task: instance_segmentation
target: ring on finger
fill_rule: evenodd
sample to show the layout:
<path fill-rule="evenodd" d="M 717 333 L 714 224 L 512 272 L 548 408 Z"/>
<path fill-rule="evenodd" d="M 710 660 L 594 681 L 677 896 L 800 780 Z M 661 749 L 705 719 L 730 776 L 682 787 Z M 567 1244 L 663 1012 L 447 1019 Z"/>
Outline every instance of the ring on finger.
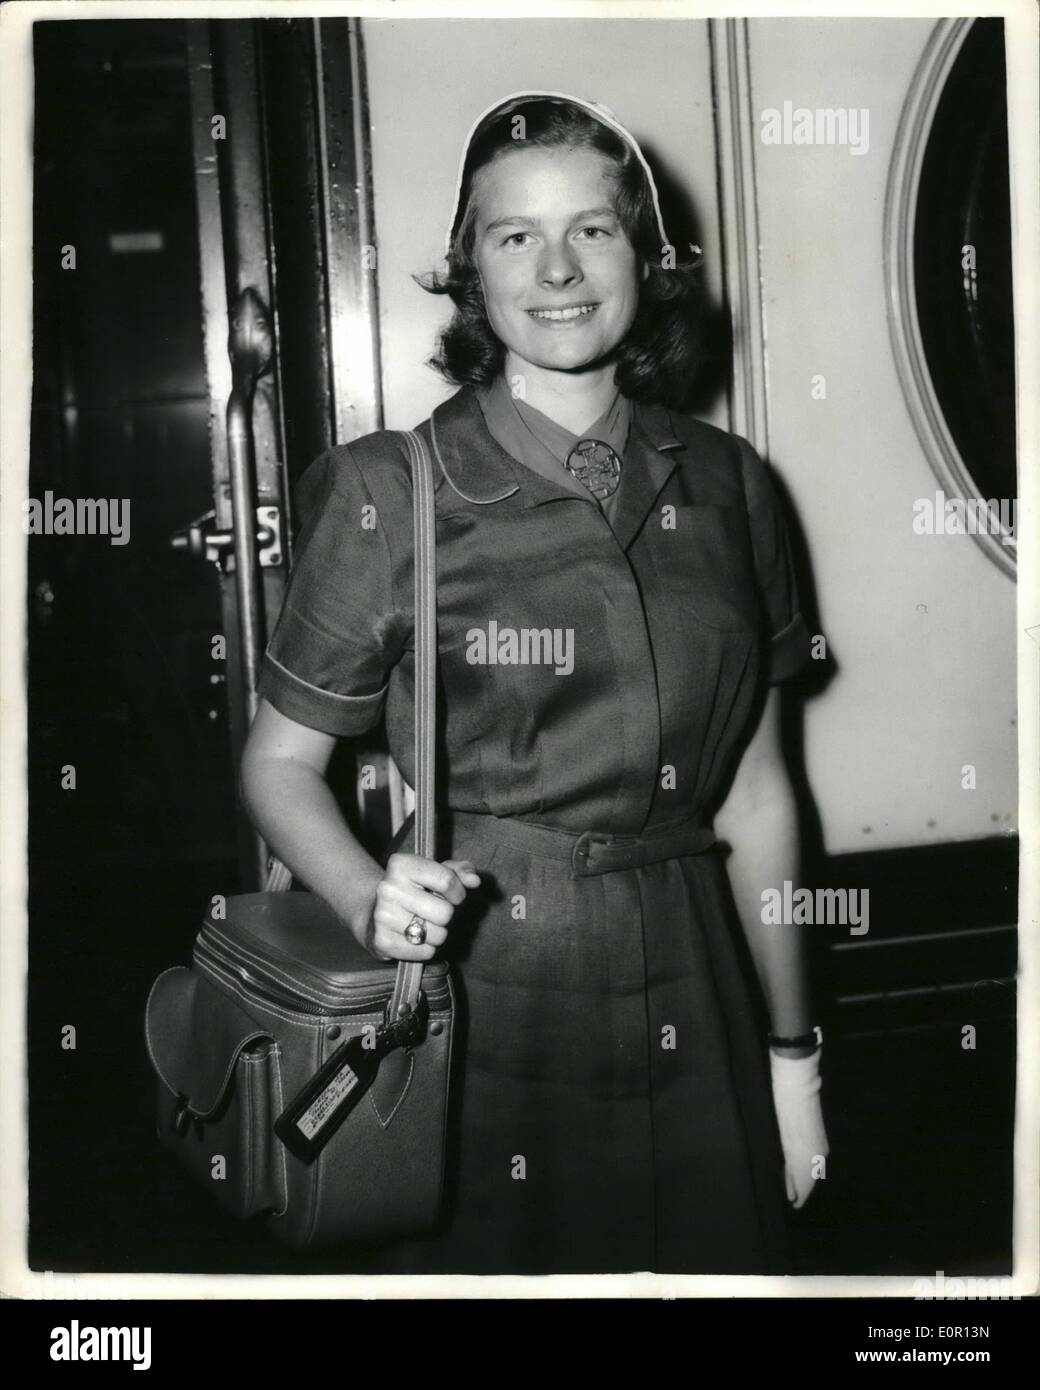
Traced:
<path fill-rule="evenodd" d="M 426 943 L 427 937 L 427 922 L 416 914 L 413 914 L 404 930 L 405 939 L 412 945 L 422 945 Z"/>

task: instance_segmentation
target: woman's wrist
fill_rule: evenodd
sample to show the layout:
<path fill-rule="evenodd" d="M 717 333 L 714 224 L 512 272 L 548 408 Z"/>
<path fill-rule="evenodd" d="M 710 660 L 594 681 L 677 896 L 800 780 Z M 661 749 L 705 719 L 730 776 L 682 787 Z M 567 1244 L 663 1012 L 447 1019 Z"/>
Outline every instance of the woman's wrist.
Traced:
<path fill-rule="evenodd" d="M 793 1033 L 782 1034 L 775 1031 L 769 1033 L 768 1040 L 770 1051 L 781 1058 L 802 1059 L 813 1055 L 822 1045 L 822 1029 L 817 1025 L 812 1028 Z"/>
<path fill-rule="evenodd" d="M 371 860 L 369 865 L 354 867 L 342 890 L 330 899 L 330 904 L 360 945 L 368 949 L 371 924 L 376 898 L 376 889 L 385 873 L 375 860 Z"/>

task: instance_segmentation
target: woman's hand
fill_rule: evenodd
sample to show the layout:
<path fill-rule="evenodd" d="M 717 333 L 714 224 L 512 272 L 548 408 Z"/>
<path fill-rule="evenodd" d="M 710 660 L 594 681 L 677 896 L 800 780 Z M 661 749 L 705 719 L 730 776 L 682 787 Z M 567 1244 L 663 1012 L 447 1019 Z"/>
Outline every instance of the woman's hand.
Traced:
<path fill-rule="evenodd" d="M 787 1197 L 795 1209 L 800 1209 L 809 1197 L 820 1173 L 820 1163 L 829 1153 L 820 1100 L 821 1083 L 819 1065 L 821 1048 L 804 1057 L 783 1056 L 770 1049 L 770 1061 L 773 1096 L 784 1159 Z"/>
<path fill-rule="evenodd" d="M 429 961 L 447 938 L 447 929 L 456 909 L 465 899 L 467 890 L 479 887 L 480 879 L 471 862 L 449 860 L 442 863 L 409 853 L 394 853 L 389 857 L 384 875 L 376 887 L 375 901 L 363 943 L 372 954 L 383 960 Z M 426 923 L 426 942 L 420 945 L 407 941 L 404 932 L 414 915 Z"/>

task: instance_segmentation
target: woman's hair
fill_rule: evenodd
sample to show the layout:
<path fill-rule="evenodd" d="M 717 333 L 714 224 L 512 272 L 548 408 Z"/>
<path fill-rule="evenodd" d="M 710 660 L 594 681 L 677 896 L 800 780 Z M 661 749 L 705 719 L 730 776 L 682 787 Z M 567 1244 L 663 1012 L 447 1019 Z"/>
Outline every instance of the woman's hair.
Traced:
<path fill-rule="evenodd" d="M 590 149 L 605 155 L 614 165 L 615 211 L 640 263 L 648 266 L 648 276 L 640 281 L 636 318 L 616 351 L 616 380 L 623 394 L 635 400 L 681 406 L 690 391 L 698 367 L 697 325 L 702 296 L 696 266 L 676 250 L 671 252 L 672 268 L 667 268 L 651 191 L 639 159 L 627 141 L 581 107 L 557 98 L 539 98 L 493 113 L 474 134 L 467 153 L 459 197 L 459 213 L 447 257 L 448 273 L 431 272 L 416 279 L 429 293 L 448 294 L 456 307 L 453 316 L 442 332 L 430 364 L 454 385 L 487 385 L 504 367 L 505 348 L 490 326 L 473 253 L 477 208 L 472 194 L 475 175 L 498 155 L 529 146 Z M 515 120 L 522 113 L 524 124 L 522 141 L 515 135 Z"/>

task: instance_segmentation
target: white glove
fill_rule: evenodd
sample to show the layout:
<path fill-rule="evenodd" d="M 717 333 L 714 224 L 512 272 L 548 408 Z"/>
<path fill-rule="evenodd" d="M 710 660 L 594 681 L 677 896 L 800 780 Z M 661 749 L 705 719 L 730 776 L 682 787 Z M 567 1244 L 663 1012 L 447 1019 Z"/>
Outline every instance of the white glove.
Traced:
<path fill-rule="evenodd" d="M 804 1058 L 783 1057 L 770 1050 L 770 1061 L 773 1098 L 785 1163 L 785 1180 L 788 1199 L 797 1210 L 804 1205 L 815 1185 L 814 1169 L 819 1167 L 818 1159 L 827 1157 L 829 1150 L 819 1095 L 821 1086 L 819 1068 L 821 1047 Z"/>

